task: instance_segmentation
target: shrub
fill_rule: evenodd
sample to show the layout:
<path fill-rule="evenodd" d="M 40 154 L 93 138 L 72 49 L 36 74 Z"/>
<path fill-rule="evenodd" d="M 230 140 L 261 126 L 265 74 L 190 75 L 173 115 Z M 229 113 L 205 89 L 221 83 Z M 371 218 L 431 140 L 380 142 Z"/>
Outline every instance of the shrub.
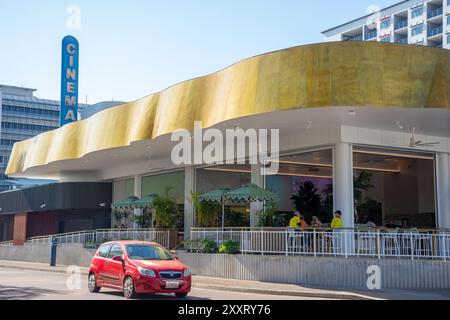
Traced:
<path fill-rule="evenodd" d="M 225 241 L 219 248 L 219 253 L 230 254 L 238 254 L 240 246 L 239 243 L 232 241 Z"/>
<path fill-rule="evenodd" d="M 217 245 L 214 241 L 206 240 L 207 239 L 200 241 L 200 246 L 198 251 L 201 253 L 216 253 L 217 251 Z"/>

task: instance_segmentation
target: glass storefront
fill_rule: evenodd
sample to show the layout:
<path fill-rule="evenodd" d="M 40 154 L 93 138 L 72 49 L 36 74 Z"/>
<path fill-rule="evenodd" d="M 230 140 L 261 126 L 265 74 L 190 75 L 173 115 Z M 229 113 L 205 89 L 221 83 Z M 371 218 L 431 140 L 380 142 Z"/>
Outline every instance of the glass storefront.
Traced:
<path fill-rule="evenodd" d="M 333 162 L 332 149 L 321 150 L 295 154 L 287 156 L 280 157 L 279 164 L 279 171 L 277 175 L 269 175 L 265 177 L 265 187 L 266 189 L 279 195 L 280 199 L 278 210 L 283 218 L 282 226 L 286 226 L 294 211 L 299 210 L 305 217 L 309 225 L 313 216 L 318 217 L 320 221 L 324 224 L 330 223 L 333 217 Z"/>
<path fill-rule="evenodd" d="M 372 225 L 394 228 L 436 228 L 436 206 L 435 177 L 434 171 L 435 163 L 433 155 L 420 153 L 406 153 L 389 150 L 354 147 L 354 185 L 355 219 L 356 225 Z"/>
<path fill-rule="evenodd" d="M 169 197 L 174 199 L 179 205 L 183 205 L 185 196 L 185 179 L 184 171 L 177 172 L 148 176 L 142 178 L 142 197 L 144 197 L 152 194 L 156 194 L 163 197 L 168 195 Z"/>
<path fill-rule="evenodd" d="M 130 178 L 132 179 L 126 179 L 122 180 L 114 181 L 113 186 L 113 201 L 120 201 L 132 196 L 134 196 L 134 178 Z"/>
<path fill-rule="evenodd" d="M 236 189 L 251 182 L 251 169 L 250 165 L 222 165 L 213 167 L 196 169 L 196 191 L 199 195 L 222 187 L 227 187 L 231 189 Z M 225 211 L 225 227 L 238 227 L 250 225 L 250 213 L 248 205 L 236 204 L 227 204 Z M 209 227 L 217 227 L 221 226 L 221 206 L 217 204 L 211 204 L 204 210 L 212 212 L 208 217 L 202 217 L 196 216 L 196 226 Z"/>

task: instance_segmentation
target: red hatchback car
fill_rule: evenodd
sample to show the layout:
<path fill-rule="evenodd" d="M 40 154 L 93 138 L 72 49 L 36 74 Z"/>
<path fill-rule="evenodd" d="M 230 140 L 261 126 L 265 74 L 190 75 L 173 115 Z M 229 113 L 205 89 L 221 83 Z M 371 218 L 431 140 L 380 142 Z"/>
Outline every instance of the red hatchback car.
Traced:
<path fill-rule="evenodd" d="M 102 287 L 106 287 L 123 291 L 126 298 L 132 298 L 141 293 L 151 294 L 160 293 L 174 293 L 177 297 L 182 298 L 186 297 L 191 290 L 191 275 L 188 268 L 183 264 L 166 249 L 158 244 L 150 242 L 134 241 L 113 241 L 101 245 L 92 260 L 89 272 L 88 283 L 89 292 L 95 293 L 99 292 Z"/>

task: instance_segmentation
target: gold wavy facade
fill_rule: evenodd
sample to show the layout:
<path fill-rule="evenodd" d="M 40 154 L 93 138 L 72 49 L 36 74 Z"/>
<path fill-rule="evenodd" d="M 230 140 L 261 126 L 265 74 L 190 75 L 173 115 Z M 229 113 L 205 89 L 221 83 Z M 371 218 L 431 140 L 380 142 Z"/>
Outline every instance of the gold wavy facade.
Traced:
<path fill-rule="evenodd" d="M 425 47 L 380 43 L 336 42 L 297 47 L 270 53 L 245 60 L 214 74 L 181 83 L 160 92 L 129 103 L 100 112 L 89 118 L 40 135 L 34 138 L 15 144 L 6 172 L 7 176 L 25 171 L 29 168 L 63 160 L 77 159 L 95 151 L 127 146 L 136 141 L 153 139 L 181 128 L 192 129 L 195 120 L 201 120 L 206 128 L 223 121 L 245 116 L 292 109 L 341 106 L 397 107 L 412 108 L 450 108 L 450 50 Z"/>

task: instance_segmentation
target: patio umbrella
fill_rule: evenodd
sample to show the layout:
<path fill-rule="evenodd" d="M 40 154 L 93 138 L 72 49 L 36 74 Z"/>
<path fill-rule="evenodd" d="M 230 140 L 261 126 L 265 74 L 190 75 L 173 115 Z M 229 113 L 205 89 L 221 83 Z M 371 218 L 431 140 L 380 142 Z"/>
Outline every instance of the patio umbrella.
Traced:
<path fill-rule="evenodd" d="M 114 209 L 118 210 L 119 209 L 133 209 L 133 206 L 134 202 L 138 201 L 139 199 L 138 197 L 132 196 L 124 200 L 119 201 L 112 203 L 111 208 Z"/>
<path fill-rule="evenodd" d="M 224 198 L 229 201 L 238 202 L 245 202 L 249 203 L 256 202 L 263 202 L 267 201 L 272 202 L 278 202 L 280 197 L 276 194 L 261 188 L 254 184 L 249 184 L 237 189 L 226 193 Z"/>
<path fill-rule="evenodd" d="M 199 200 L 202 201 L 211 202 L 215 202 L 221 204 L 222 208 L 222 230 L 224 227 L 225 221 L 224 217 L 225 213 L 225 204 L 226 200 L 225 198 L 225 194 L 231 190 L 229 187 L 225 186 L 220 188 L 219 188 L 201 195 L 199 196 Z"/>
<path fill-rule="evenodd" d="M 135 209 L 148 209 L 153 207 L 153 204 L 157 197 L 157 195 L 156 194 L 152 194 L 132 202 L 132 208 Z"/>
<path fill-rule="evenodd" d="M 237 203 L 242 202 L 248 203 L 250 204 L 256 202 L 278 202 L 280 197 L 276 194 L 261 188 L 254 184 L 249 184 L 243 186 L 240 188 L 227 193 L 224 198 L 228 201 L 237 202 Z"/>

